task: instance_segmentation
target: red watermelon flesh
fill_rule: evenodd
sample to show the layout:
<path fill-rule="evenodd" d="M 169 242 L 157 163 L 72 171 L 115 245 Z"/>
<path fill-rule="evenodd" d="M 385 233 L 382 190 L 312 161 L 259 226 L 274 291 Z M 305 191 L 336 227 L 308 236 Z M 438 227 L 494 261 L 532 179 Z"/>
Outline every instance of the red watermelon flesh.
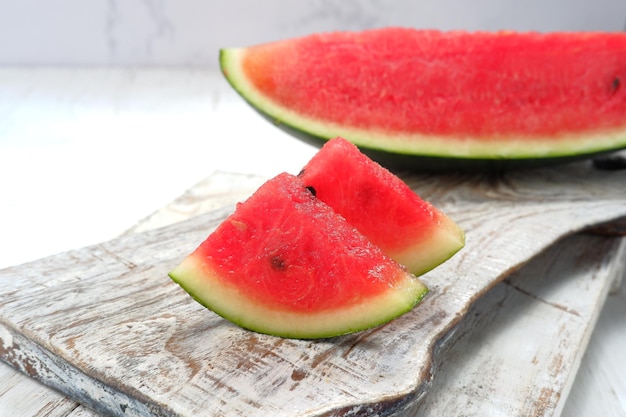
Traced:
<path fill-rule="evenodd" d="M 298 177 L 284 173 L 266 182 L 246 201 L 238 205 L 234 213 L 218 226 L 201 245 L 170 273 L 170 277 L 203 305 L 242 327 L 262 333 L 295 338 L 311 338 L 330 337 L 361 330 L 384 323 L 412 309 L 427 292 L 426 287 L 403 267 L 388 257 L 328 206 L 312 195 Z"/>
<path fill-rule="evenodd" d="M 359 32 L 322 33 L 243 48 L 222 49 L 221 54 L 222 70 L 233 87 L 256 108 L 282 125 L 324 140 L 340 135 L 362 147 L 404 154 L 459 158 L 498 159 L 548 158 L 592 153 L 626 146 L 626 33 L 543 33 L 439 31 L 398 28 L 386 28 Z"/>
<path fill-rule="evenodd" d="M 343 138 L 334 138 L 327 142 L 303 169 L 300 175 L 305 185 L 312 188 L 318 198 L 330 206 L 389 256 L 407 267 L 414 275 L 420 275 L 437 266 L 459 251 L 464 245 L 464 232 L 458 225 L 441 211 L 428 202 L 423 200 L 398 177 L 359 151 L 357 147 Z"/>

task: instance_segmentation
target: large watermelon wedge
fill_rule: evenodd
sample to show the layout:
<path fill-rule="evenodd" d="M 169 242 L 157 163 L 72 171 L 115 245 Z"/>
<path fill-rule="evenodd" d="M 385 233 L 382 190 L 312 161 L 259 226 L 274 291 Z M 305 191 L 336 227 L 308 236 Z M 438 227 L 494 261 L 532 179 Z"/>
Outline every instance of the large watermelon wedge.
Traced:
<path fill-rule="evenodd" d="M 170 273 L 170 277 L 203 305 L 240 326 L 258 332 L 293 338 L 323 338 L 354 332 L 382 324 L 412 309 L 427 293 L 426 287 L 404 267 L 387 256 L 330 207 L 315 197 L 297 176 L 281 174 L 262 185 L 247 201 L 238 205 L 236 209 L 201 245 Z"/>
<path fill-rule="evenodd" d="M 228 81 L 252 106 L 283 128 L 307 140 L 324 141 L 339 135 L 356 144 L 371 156 L 386 163 L 408 163 L 445 162 L 460 166 L 486 162 L 496 165 L 520 165 L 564 161 L 626 147 L 626 33 L 541 33 L 438 31 L 397 28 L 385 28 L 370 31 L 324 33 L 243 48 L 222 49 L 220 55 L 221 68 Z"/>
<path fill-rule="evenodd" d="M 434 268 L 452 256 L 464 246 L 465 240 L 464 232 L 455 222 L 434 206 L 421 198 L 398 177 L 359 151 L 355 145 L 342 138 L 333 138 L 324 144 L 303 169 L 300 175 L 305 185 L 315 192 L 316 196 L 331 207 L 385 253 L 408 268 L 414 275 L 418 276 Z"/>

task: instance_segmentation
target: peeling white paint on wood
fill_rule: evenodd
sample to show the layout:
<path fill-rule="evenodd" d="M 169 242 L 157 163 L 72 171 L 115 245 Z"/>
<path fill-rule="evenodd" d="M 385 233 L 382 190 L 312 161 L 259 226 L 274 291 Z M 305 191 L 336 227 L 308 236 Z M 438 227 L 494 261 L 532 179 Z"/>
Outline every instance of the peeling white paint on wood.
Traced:
<path fill-rule="evenodd" d="M 372 414 L 388 415 L 413 409 L 429 387 L 432 348 L 462 319 L 473 301 L 518 267 L 550 246 L 555 240 L 589 226 L 626 215 L 626 192 L 621 185 L 626 180 L 625 173 L 593 171 L 586 163 L 566 167 L 496 176 L 413 176 L 405 178 L 420 194 L 444 209 L 467 230 L 467 247 L 450 261 L 423 277 L 433 291 L 419 308 L 385 326 L 354 335 L 323 341 L 296 341 L 254 334 L 240 329 L 203 309 L 167 278 L 167 271 L 193 249 L 230 210 L 215 211 L 179 224 L 66 253 L 2 271 L 0 319 L 4 328 L 0 353 L 4 359 L 29 357 L 25 370 L 35 377 L 53 377 L 70 396 L 86 395 L 84 401 L 115 415 L 273 415 Z M 17 352 L 14 341 L 19 334 L 27 352 Z M 32 354 L 41 346 L 48 354 Z"/>
<path fill-rule="evenodd" d="M 577 234 L 553 246 L 489 291 L 479 302 L 475 303 L 461 322 L 437 359 L 436 370 L 432 388 L 413 416 L 428 417 L 461 415 L 472 416 L 560 416 L 593 328 L 613 280 L 625 273 L 623 266 L 613 260 L 626 256 L 626 240 L 593 235 Z"/>

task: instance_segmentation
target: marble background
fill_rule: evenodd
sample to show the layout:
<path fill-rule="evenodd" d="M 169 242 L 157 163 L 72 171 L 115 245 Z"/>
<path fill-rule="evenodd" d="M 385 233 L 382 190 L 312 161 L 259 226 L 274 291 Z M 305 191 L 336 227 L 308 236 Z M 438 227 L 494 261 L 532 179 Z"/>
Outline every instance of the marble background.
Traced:
<path fill-rule="evenodd" d="M 217 67 L 217 49 L 227 46 L 242 46 L 285 37 L 297 36 L 316 31 L 337 30 L 352 30 L 393 25 L 445 29 L 584 30 L 624 30 L 626 23 L 626 1 L 622 0 L 473 0 L 392 0 L 231 0 L 227 1 L 189 0 L 0 0 L 0 65 L 28 64 L 140 66 L 144 65 Z"/>

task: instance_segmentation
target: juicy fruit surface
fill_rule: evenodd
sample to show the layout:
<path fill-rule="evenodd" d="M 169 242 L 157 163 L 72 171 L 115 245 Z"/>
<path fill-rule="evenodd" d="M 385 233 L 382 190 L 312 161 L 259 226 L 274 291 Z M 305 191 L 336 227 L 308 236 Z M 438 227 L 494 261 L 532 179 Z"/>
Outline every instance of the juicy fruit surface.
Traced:
<path fill-rule="evenodd" d="M 393 28 L 360 32 L 341 32 L 318 34 L 245 48 L 222 50 L 222 69 L 232 85 L 253 105 L 274 119 L 315 136 L 327 139 L 339 135 L 359 145 L 405 153 L 460 157 L 506 158 L 558 156 L 626 146 L 626 33 L 582 33 L 446 32 Z"/>
<path fill-rule="evenodd" d="M 412 309 L 427 292 L 427 288 L 404 268 L 385 255 L 329 207 L 314 197 L 296 176 L 281 174 L 263 185 L 211 234 L 199 247 L 171 272 L 170 276 L 203 305 L 239 325 L 255 331 L 288 337 L 308 338 L 329 337 L 361 330 L 381 324 Z"/>
<path fill-rule="evenodd" d="M 327 142 L 305 167 L 300 175 L 306 187 L 312 187 L 317 197 L 331 207 L 384 252 L 400 263 L 408 267 L 413 274 L 420 275 L 444 262 L 464 246 L 464 233 L 461 228 L 442 212 L 429 203 L 423 200 L 398 177 L 360 152 L 356 146 L 343 138 L 334 138 Z"/>
<path fill-rule="evenodd" d="M 626 125 L 626 93 L 620 85 L 626 82 L 626 34 L 611 35 L 583 34 L 577 36 L 503 33 L 479 33 L 469 37 L 462 32 L 439 32 L 398 29 L 392 30 L 312 35 L 296 41 L 250 48 L 243 58 L 244 71 L 261 91 L 286 106 L 315 118 L 326 118 L 335 122 L 399 132 L 412 131 L 450 135 L 460 131 L 473 136 L 496 138 L 500 132 L 553 136 L 569 128 L 573 132 L 586 129 L 609 128 Z M 396 117 L 400 107 L 407 117 Z M 288 61 L 276 60 L 276 56 L 288 56 Z"/>

